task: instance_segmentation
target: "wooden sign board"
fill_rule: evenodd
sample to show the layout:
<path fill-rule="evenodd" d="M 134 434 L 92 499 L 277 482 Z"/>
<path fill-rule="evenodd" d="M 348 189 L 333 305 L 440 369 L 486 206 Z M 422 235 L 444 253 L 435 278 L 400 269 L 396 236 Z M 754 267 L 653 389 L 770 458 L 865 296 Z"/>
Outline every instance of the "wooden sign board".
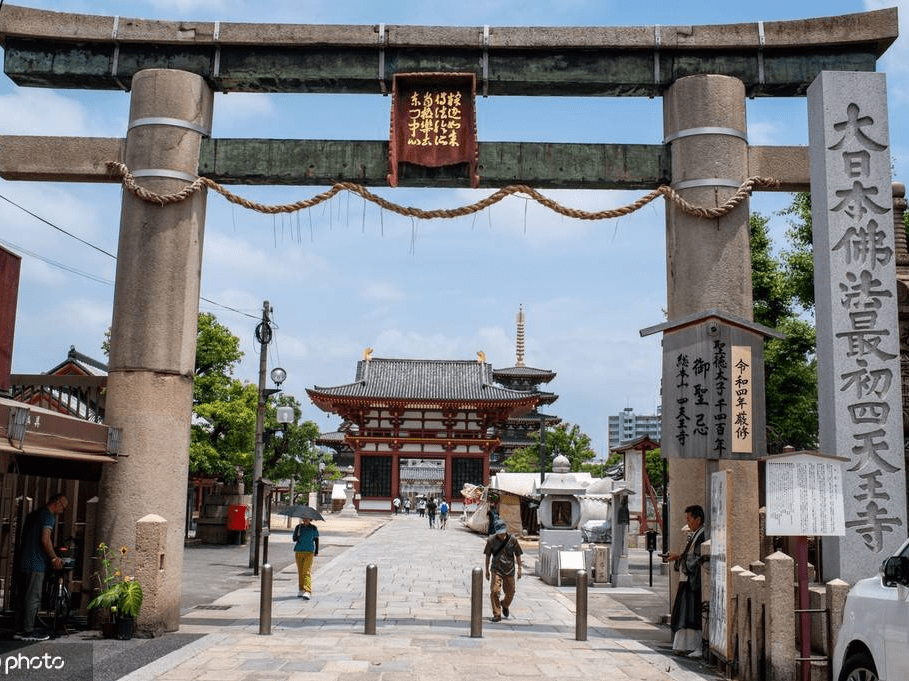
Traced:
<path fill-rule="evenodd" d="M 393 187 L 398 185 L 399 167 L 401 163 L 434 168 L 465 165 L 472 187 L 478 187 L 477 160 L 478 150 L 476 128 L 475 99 L 475 75 L 471 73 L 405 73 L 395 74 L 393 82 L 388 184 Z"/>
<path fill-rule="evenodd" d="M 667 457 L 722 459 L 753 459 L 764 455 L 766 444 L 764 402 L 763 338 L 761 333 L 713 318 L 708 318 L 697 323 L 666 331 L 663 341 L 663 391 L 662 456 Z"/>

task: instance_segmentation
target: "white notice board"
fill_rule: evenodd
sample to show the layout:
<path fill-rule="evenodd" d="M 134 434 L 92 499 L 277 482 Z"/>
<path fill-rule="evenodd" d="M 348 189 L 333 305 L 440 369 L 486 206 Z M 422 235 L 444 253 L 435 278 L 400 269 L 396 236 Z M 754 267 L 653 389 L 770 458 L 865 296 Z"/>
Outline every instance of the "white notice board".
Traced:
<path fill-rule="evenodd" d="M 731 641 L 727 613 L 732 612 L 730 605 L 731 595 L 728 590 L 727 547 L 729 480 L 730 473 L 727 469 L 710 474 L 710 523 L 709 527 L 710 543 L 710 606 L 708 622 L 708 639 L 711 650 L 725 661 L 732 659 Z"/>
<path fill-rule="evenodd" d="M 766 459 L 765 475 L 766 489 L 766 534 L 770 536 L 845 536 L 845 528 L 842 471 L 841 459 L 816 454 L 798 453 L 791 455 L 781 455 Z"/>

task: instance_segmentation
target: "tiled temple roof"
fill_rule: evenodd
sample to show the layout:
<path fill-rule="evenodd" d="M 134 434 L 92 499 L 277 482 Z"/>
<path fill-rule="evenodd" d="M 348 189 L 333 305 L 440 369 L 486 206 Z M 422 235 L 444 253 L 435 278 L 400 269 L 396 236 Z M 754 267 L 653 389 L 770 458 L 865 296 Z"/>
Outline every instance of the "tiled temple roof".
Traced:
<path fill-rule="evenodd" d="M 441 401 L 454 400 L 477 401 L 500 401 L 525 400 L 533 395 L 526 392 L 507 389 L 495 385 L 491 365 L 473 360 L 424 360 L 372 358 L 358 362 L 355 383 L 331 387 L 317 386 L 308 391 L 312 397 L 313 393 L 329 397 Z"/>
<path fill-rule="evenodd" d="M 499 381 L 501 376 L 514 379 L 533 379 L 537 382 L 548 382 L 555 378 L 556 373 L 550 370 L 546 370 L 523 366 L 512 367 L 493 370 L 493 375 Z"/>

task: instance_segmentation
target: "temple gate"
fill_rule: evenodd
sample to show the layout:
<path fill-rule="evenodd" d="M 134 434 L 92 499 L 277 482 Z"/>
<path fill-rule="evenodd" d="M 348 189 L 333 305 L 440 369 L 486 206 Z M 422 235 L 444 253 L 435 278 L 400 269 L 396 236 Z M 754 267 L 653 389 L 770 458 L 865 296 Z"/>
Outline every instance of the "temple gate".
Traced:
<path fill-rule="evenodd" d="M 210 139 L 213 92 L 336 92 L 386 94 L 397 74 L 437 71 L 440 63 L 453 73 L 472 74 L 478 96 L 660 96 L 664 102 L 664 140 L 656 144 L 568 144 L 478 142 L 476 164 L 432 167 L 402 163 L 396 178 L 398 186 L 559 188 L 656 189 L 672 198 L 666 210 L 669 323 L 713 309 L 747 322 L 752 316 L 747 193 L 758 184 L 751 178 L 773 178 L 772 189 L 794 191 L 809 189 L 807 148 L 750 146 L 745 119 L 745 97 L 802 96 L 823 71 L 868 72 L 897 36 L 896 9 L 808 20 L 727 25 L 561 28 L 263 25 L 214 22 L 152 21 L 40 11 L 4 4 L 0 9 L 0 30 L 7 76 L 24 86 L 131 90 L 130 122 L 125 140 L 0 136 L 0 175 L 6 179 L 103 182 L 125 182 L 112 329 L 107 417 L 111 425 L 123 428 L 120 463 L 106 469 L 100 534 L 113 546 L 134 543 L 136 521 L 151 512 L 166 520 L 167 532 L 157 570 L 160 586 L 141 612 L 142 629 L 178 628 L 187 456 L 206 188 L 222 184 L 330 185 L 337 180 L 354 181 L 340 190 L 389 183 L 388 141 L 244 140 Z M 758 558 L 757 469 L 755 450 L 749 458 L 681 458 L 672 460 L 670 527 L 681 527 L 683 507 L 696 502 L 706 507 L 708 472 L 729 470 L 729 497 L 750 512 L 732 516 L 725 532 L 737 542 L 728 547 L 729 566 Z M 159 207 L 139 198 L 177 192 L 180 199 Z M 889 208 L 890 197 L 878 194 L 879 205 Z M 894 501 L 905 519 L 905 499 Z M 889 451 L 901 451 L 902 437 Z"/>

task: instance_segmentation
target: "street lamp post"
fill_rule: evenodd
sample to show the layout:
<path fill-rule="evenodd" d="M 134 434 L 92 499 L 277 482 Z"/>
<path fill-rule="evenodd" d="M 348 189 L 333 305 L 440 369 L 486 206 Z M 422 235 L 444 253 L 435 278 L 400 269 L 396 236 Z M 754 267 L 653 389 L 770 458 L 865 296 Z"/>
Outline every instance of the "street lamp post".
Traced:
<path fill-rule="evenodd" d="M 317 502 L 316 507 L 319 511 L 323 505 L 323 492 L 324 476 L 326 468 L 325 461 L 319 461 L 318 468 L 318 487 Z"/>
<path fill-rule="evenodd" d="M 545 479 L 545 469 L 546 465 L 545 452 L 545 416 L 540 413 L 540 426 L 539 445 L 540 453 L 539 451 L 540 467 L 540 480 L 541 486 Z"/>
<path fill-rule="evenodd" d="M 254 515 L 251 531 L 249 565 L 258 575 L 258 567 L 262 520 L 262 511 L 264 507 L 258 488 L 262 479 L 263 469 L 264 437 L 264 421 L 267 399 L 271 395 L 278 392 L 287 375 L 284 369 L 277 367 L 272 370 L 271 378 L 277 387 L 269 390 L 265 386 L 266 377 L 267 347 L 271 341 L 273 333 L 270 318 L 271 308 L 268 301 L 263 301 L 262 321 L 256 327 L 255 335 L 260 344 L 258 387 L 258 400 L 256 420 L 254 460 L 252 487 L 252 504 Z"/>

